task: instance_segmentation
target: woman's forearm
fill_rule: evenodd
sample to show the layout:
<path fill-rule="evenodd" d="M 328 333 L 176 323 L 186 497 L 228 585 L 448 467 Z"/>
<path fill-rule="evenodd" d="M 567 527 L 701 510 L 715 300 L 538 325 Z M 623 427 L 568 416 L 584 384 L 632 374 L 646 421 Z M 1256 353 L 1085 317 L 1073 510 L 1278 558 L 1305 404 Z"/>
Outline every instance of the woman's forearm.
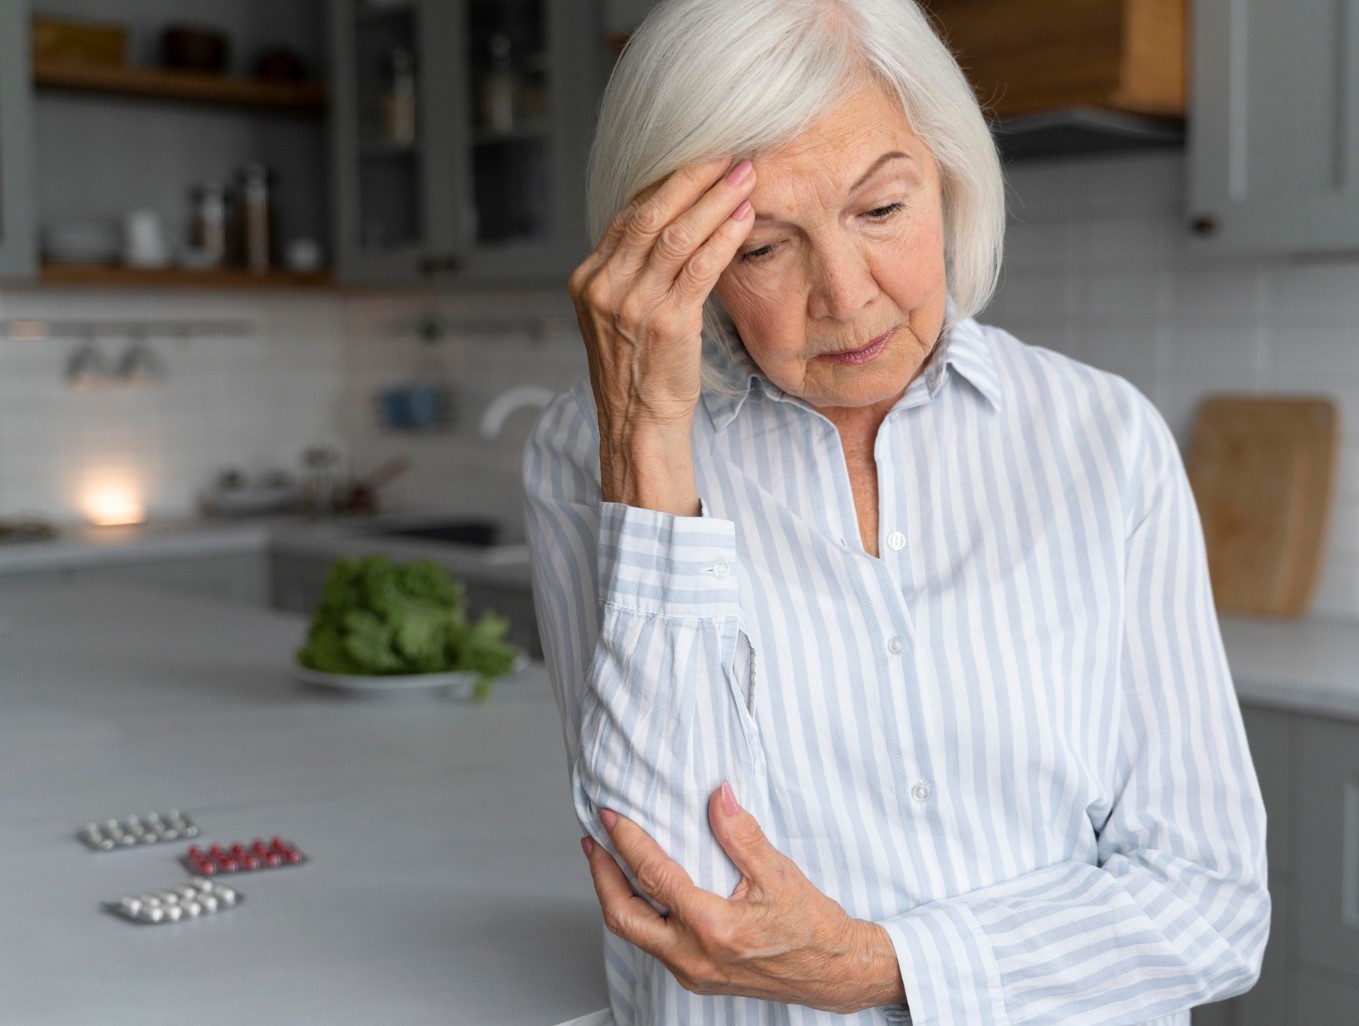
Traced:
<path fill-rule="evenodd" d="M 663 426 L 624 423 L 620 428 L 611 431 L 605 417 L 601 417 L 601 443 L 600 447 L 601 493 L 602 500 L 679 516 L 697 516 L 700 510 L 692 450 L 691 429 L 689 422 Z"/>

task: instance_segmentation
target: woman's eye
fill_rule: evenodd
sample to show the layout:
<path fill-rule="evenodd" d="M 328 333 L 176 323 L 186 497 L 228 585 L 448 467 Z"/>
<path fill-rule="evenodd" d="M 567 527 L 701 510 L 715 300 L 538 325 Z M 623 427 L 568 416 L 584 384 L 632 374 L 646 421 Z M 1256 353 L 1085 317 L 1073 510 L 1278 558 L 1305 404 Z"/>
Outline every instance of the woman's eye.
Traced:
<path fill-rule="evenodd" d="M 768 244 L 751 250 L 741 255 L 742 261 L 757 261 L 768 256 L 774 251 L 774 244 Z"/>
<path fill-rule="evenodd" d="M 872 220 L 886 220 L 904 208 L 904 204 L 900 202 L 896 202 L 880 207 L 874 208 L 866 212 L 866 216 Z"/>

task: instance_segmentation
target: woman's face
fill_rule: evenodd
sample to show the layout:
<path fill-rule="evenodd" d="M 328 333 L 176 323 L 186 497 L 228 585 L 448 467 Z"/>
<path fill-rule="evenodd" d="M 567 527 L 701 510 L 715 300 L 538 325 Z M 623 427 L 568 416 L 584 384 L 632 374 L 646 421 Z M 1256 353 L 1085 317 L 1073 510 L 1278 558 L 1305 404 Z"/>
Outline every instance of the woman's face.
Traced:
<path fill-rule="evenodd" d="M 753 160 L 758 178 L 751 200 L 756 220 L 748 238 L 714 290 L 732 318 L 749 355 L 773 384 L 821 409 L 888 406 L 900 397 L 927 357 L 942 328 L 946 305 L 941 191 L 936 163 L 896 105 L 878 87 L 868 86 L 784 148 Z"/>

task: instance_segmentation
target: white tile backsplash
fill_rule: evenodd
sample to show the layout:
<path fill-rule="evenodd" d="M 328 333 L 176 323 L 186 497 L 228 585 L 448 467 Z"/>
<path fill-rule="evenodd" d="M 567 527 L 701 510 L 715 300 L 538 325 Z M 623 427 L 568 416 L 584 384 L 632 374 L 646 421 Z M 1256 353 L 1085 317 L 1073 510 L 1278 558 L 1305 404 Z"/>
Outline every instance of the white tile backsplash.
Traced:
<path fill-rule="evenodd" d="M 28 509 L 66 521 L 79 517 L 83 490 L 102 474 L 134 478 L 154 514 L 191 512 L 196 494 L 225 465 L 256 472 L 274 466 L 296 467 L 301 449 L 317 442 L 341 443 L 359 474 L 397 455 L 409 458 L 413 468 L 384 489 L 383 500 L 399 509 L 450 509 L 517 520 L 519 452 L 536 410 L 511 415 L 500 439 L 480 439 L 476 424 L 495 395 L 520 384 L 565 390 L 586 372 L 565 288 L 441 293 L 282 295 L 19 290 L 0 292 L 0 317 L 129 318 L 242 317 L 257 326 L 251 338 L 151 339 L 168 375 L 157 389 L 79 393 L 65 386 L 62 373 L 75 341 L 17 342 L 0 337 L 0 516 Z M 1328 555 L 1313 608 L 1322 614 L 1359 618 L 1359 262 L 1197 257 L 1183 247 L 1183 155 L 1173 151 L 1079 161 L 1022 163 L 1007 169 L 1010 228 L 1002 287 L 982 318 L 1033 342 L 1124 375 L 1157 403 L 1184 447 L 1195 407 L 1205 393 L 1222 391 L 1312 393 L 1334 396 L 1341 408 L 1344 440 Z M 446 431 L 421 436 L 386 431 L 374 413 L 374 395 L 383 387 L 436 372 L 453 388 L 455 419 Z M 415 319 L 431 312 L 446 318 L 452 332 L 438 346 L 424 346 L 412 332 Z M 98 341 L 110 361 L 123 351 L 126 338 Z M 537 338 L 532 326 L 549 323 L 549 337 Z"/>
<path fill-rule="evenodd" d="M 1219 392 L 1328 394 L 1340 406 L 1343 441 L 1327 556 L 1312 609 L 1319 614 L 1359 620 L 1359 330 L 1359 262 L 1197 257 L 1184 252 L 1184 158 L 1176 151 L 1070 162 L 1021 164 L 1007 169 L 1013 241 L 1019 260 L 1009 264 L 998 297 L 982 317 L 1033 343 L 1059 349 L 1128 378 L 1158 405 L 1182 446 L 1187 448 L 1193 413 L 1204 394 Z"/>
<path fill-rule="evenodd" d="M 151 516 L 181 516 L 194 512 L 198 494 L 223 468 L 234 467 L 253 473 L 277 467 L 296 471 L 303 447 L 317 442 L 342 443 L 339 402 L 344 364 L 339 299 L 331 294 L 138 293 L 43 289 L 0 292 L 0 317 L 113 322 L 224 318 L 249 322 L 253 333 L 245 337 L 170 337 L 153 331 L 147 342 L 166 372 L 162 382 L 152 387 L 109 386 L 89 391 L 74 390 L 64 382 L 65 366 L 81 341 L 71 337 L 19 342 L 0 335 L 0 516 L 33 512 L 63 523 L 79 520 L 90 491 L 105 481 L 132 488 Z M 94 343 L 111 366 L 130 345 L 129 337 L 105 332 Z"/>

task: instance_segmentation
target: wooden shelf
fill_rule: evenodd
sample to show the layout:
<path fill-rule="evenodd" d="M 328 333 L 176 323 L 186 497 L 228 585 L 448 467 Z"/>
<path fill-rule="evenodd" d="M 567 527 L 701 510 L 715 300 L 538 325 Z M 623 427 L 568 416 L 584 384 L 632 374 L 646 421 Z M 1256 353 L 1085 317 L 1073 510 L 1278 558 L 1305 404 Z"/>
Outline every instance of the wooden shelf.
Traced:
<path fill-rule="evenodd" d="M 100 67 L 71 62 L 35 61 L 33 67 L 34 84 L 39 87 L 55 88 L 287 111 L 320 113 L 326 105 L 326 88 L 322 82 L 282 83 L 209 73 L 138 67 Z"/>
<path fill-rule="evenodd" d="M 197 270 L 173 267 L 159 268 L 140 268 L 115 265 L 44 262 L 41 267 L 40 280 L 42 284 L 87 287 L 180 287 L 222 289 L 308 289 L 334 288 L 335 282 L 331 271 L 297 272 L 280 269 L 261 276 L 240 268 Z"/>

